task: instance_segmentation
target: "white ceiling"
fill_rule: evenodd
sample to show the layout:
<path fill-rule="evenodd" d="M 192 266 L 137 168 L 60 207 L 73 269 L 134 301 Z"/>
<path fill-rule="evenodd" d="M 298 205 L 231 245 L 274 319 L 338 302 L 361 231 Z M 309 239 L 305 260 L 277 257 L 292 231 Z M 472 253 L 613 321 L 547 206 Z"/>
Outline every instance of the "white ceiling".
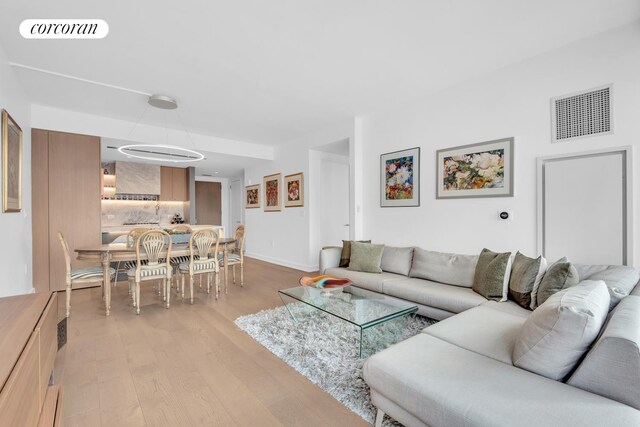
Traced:
<path fill-rule="evenodd" d="M 178 99 L 180 115 L 189 131 L 265 144 L 277 145 L 345 118 L 392 108 L 452 85 L 589 36 L 635 21 L 640 17 L 640 3 L 636 0 L 387 0 L 287 0 L 183 1 L 150 0 L 89 2 L 85 0 L 5 0 L 0 8 L 0 41 L 11 61 L 145 92 L 167 94 Z M 134 121 L 139 119 L 146 105 L 146 97 L 30 71 L 16 70 L 33 103 Z M 101 18 L 109 23 L 110 33 L 104 40 L 25 40 L 17 32 L 21 20 L 29 18 L 75 18 Z M 152 117 L 144 119 L 147 123 L 165 125 Z"/>

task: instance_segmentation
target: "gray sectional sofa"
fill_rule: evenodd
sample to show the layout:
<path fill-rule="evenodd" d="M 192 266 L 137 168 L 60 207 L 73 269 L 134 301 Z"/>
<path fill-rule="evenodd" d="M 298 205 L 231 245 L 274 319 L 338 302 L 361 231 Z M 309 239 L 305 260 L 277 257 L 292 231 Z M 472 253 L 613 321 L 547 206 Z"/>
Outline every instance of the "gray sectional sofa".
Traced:
<path fill-rule="evenodd" d="M 514 348 L 525 324 L 533 312 L 509 300 L 504 302 L 489 301 L 471 289 L 477 257 L 417 250 L 415 258 L 411 248 L 385 248 L 381 265 L 383 273 L 365 273 L 338 267 L 341 248 L 324 248 L 320 255 L 320 273 L 350 278 L 356 286 L 418 304 L 420 314 L 441 321 L 424 329 L 421 333 L 372 356 L 364 364 L 363 375 L 370 388 L 372 401 L 378 409 L 378 425 L 385 413 L 406 426 L 614 426 L 640 426 L 640 286 L 636 286 L 640 277 L 640 272 L 629 267 L 576 265 L 581 284 L 602 280 L 607 287 L 614 307 L 594 342 L 566 377 L 554 380 L 514 365 Z"/>

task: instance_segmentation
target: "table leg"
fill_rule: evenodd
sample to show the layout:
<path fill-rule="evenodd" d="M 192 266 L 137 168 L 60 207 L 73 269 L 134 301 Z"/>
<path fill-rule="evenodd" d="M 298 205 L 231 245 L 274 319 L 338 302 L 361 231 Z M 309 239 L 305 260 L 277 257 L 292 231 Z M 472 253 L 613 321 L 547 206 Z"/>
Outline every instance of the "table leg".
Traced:
<path fill-rule="evenodd" d="M 106 316 L 110 316 L 111 293 L 110 278 L 110 257 L 108 253 L 104 253 L 102 262 L 103 266 L 103 280 L 104 294 L 105 304 Z"/>
<path fill-rule="evenodd" d="M 227 284 L 228 280 L 228 253 L 227 246 L 225 243 L 224 248 L 223 254 L 224 272 L 224 276 L 225 294 L 228 294 L 228 288 Z"/>

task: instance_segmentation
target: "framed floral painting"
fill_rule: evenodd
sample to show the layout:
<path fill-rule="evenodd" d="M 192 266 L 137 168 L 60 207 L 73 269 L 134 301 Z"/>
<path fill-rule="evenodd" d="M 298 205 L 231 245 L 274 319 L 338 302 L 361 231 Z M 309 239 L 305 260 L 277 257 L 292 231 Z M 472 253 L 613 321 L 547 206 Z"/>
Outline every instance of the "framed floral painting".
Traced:
<path fill-rule="evenodd" d="M 6 110 L 2 110 L 2 212 L 21 212 L 22 190 L 22 130 L 9 114 Z"/>
<path fill-rule="evenodd" d="M 264 211 L 267 212 L 281 211 L 281 198 L 280 189 L 281 173 L 271 175 L 263 177 L 264 197 Z"/>
<path fill-rule="evenodd" d="M 419 172 L 420 156 L 420 147 L 380 155 L 381 183 L 380 203 L 381 207 L 395 207 L 420 206 L 420 176 Z"/>
<path fill-rule="evenodd" d="M 250 208 L 260 208 L 260 184 L 255 184 L 251 185 L 245 187 L 245 208 L 249 209 Z"/>
<path fill-rule="evenodd" d="M 513 197 L 513 154 L 514 138 L 506 138 L 468 145 L 437 150 L 437 181 L 436 199 L 455 198 L 488 197 Z"/>
<path fill-rule="evenodd" d="M 294 174 L 284 176 L 284 194 L 285 200 L 284 207 L 300 207 L 304 206 L 304 193 L 303 172 Z"/>

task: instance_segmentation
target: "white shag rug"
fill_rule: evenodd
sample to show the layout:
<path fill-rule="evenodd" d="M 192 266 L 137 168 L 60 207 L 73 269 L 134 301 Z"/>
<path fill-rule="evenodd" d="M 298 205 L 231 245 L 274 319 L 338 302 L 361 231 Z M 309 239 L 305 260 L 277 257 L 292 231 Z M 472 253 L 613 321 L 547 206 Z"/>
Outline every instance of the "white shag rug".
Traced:
<path fill-rule="evenodd" d="M 375 420 L 376 408 L 370 403 L 369 388 L 362 377 L 362 368 L 366 357 L 387 347 L 417 334 L 423 329 L 437 321 L 420 316 L 405 316 L 365 330 L 364 337 L 364 358 L 359 358 L 359 328 L 332 316 L 315 310 L 302 322 L 296 323 L 284 306 L 250 315 L 239 317 L 234 321 L 238 326 L 270 351 L 331 395 L 344 405 L 372 424 Z M 394 426 L 400 425 L 386 416 L 383 425 Z"/>

